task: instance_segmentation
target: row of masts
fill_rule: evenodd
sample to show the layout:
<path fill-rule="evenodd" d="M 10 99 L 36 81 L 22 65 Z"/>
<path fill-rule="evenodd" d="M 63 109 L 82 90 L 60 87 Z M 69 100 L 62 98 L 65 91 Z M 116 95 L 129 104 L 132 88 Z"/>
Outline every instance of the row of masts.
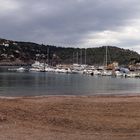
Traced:
<path fill-rule="evenodd" d="M 105 66 L 107 69 L 108 63 L 108 46 L 106 46 L 105 57 Z M 83 64 L 83 51 L 81 48 L 80 53 L 80 64 Z M 85 48 L 84 53 L 85 53 L 84 56 L 85 56 L 84 61 L 85 66 L 87 63 L 87 56 L 86 52 L 87 53 Z M 77 52 L 76 55 L 76 63 L 79 64 L 79 52 Z M 74 51 L 73 53 L 73 63 L 75 62 L 75 58 L 74 60 L 75 56 Z"/>
<path fill-rule="evenodd" d="M 72 59 L 73 63 L 82 64 L 83 64 L 83 55 L 84 57 L 84 63 L 86 66 L 87 62 L 87 51 L 88 50 L 84 49 L 84 56 L 83 53 L 83 49 L 80 49 L 82 50 L 75 52 L 77 51 L 73 52 L 73 61 Z M 49 58 L 50 60 L 49 55 L 50 51 L 48 46 L 47 51 L 47 56 L 46 54 L 47 57 L 44 56 L 44 62 L 45 64 L 47 59 L 47 61 L 48 65 L 50 61 Z"/>
<path fill-rule="evenodd" d="M 73 52 L 73 63 L 76 63 L 79 64 L 79 62 L 80 62 L 80 64 L 83 64 L 83 50 L 80 50 L 80 55 L 79 55 L 79 52 L 76 52 L 76 54 L 75 54 L 75 52 Z M 87 54 L 86 54 L 86 49 L 84 50 L 84 63 L 86 65 L 87 64 Z M 75 55 L 76 55 L 76 61 L 75 61 Z M 80 56 L 80 58 L 79 57 Z M 80 60 L 80 61 L 79 61 Z"/>
<path fill-rule="evenodd" d="M 83 50 L 81 49 L 80 52 L 78 51 L 78 52 L 73 52 L 73 63 L 76 63 L 79 64 L 80 63 L 82 65 L 83 64 Z M 47 55 L 46 55 L 47 57 L 44 56 L 44 71 L 46 66 L 46 60 L 47 60 L 47 64 L 49 64 L 50 60 L 49 60 L 49 53 L 50 53 L 49 47 L 47 48 Z M 87 64 L 87 52 L 86 49 L 84 49 L 84 64 L 86 65 Z M 76 58 L 76 62 L 75 62 L 75 58 Z M 79 55 L 79 53 L 81 54 Z M 79 62 L 80 59 L 80 62 Z M 79 56 L 81 56 L 79 57 Z M 76 56 L 75 55 L 76 55 Z"/>
<path fill-rule="evenodd" d="M 72 58 L 73 63 L 82 64 L 80 65 L 84 64 L 87 65 L 87 49 L 80 49 L 82 50 L 73 52 L 73 60 Z M 44 69 L 45 67 L 46 61 L 47 59 L 47 64 L 49 64 L 50 60 L 49 56 L 50 50 L 48 46 L 47 51 L 47 56 L 46 54 L 47 57 L 44 56 Z M 105 55 L 105 62 L 104 65 L 106 69 L 108 65 L 108 46 L 106 46 Z M 83 58 L 84 56 L 84 60 Z"/>

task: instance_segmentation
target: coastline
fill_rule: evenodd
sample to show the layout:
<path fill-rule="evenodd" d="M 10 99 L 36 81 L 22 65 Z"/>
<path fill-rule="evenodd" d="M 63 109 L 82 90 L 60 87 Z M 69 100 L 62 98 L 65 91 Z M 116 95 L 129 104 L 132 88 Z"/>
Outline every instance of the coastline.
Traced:
<path fill-rule="evenodd" d="M 74 96 L 76 95 L 68 96 L 55 96 L 47 96 L 25 97 L 0 97 L 0 139 L 5 140 L 20 140 L 47 140 L 45 139 L 54 140 L 74 140 L 78 139 L 83 140 L 90 140 L 94 139 L 103 140 L 109 140 L 107 139 L 115 140 L 119 139 L 120 140 L 136 140 L 140 139 L 140 112 L 139 108 L 140 104 L 140 96 L 136 95 L 127 96 L 123 95 L 112 95 L 102 96 L 98 95 L 90 96 Z"/>

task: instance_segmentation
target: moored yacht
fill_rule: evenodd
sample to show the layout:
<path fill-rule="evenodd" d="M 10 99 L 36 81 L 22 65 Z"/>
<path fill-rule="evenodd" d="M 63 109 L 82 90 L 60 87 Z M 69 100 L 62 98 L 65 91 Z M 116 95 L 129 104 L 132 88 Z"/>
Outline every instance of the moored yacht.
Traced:
<path fill-rule="evenodd" d="M 27 70 L 23 67 L 19 67 L 21 68 L 17 68 L 16 71 L 19 72 L 25 72 Z"/>

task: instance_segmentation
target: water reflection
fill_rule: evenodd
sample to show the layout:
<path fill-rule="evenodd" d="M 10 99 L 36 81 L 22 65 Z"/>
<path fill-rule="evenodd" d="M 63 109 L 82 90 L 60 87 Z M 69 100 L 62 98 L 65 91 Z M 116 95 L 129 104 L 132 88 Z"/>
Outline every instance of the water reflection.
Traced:
<path fill-rule="evenodd" d="M 75 74 L 66 74 L 46 73 L 37 72 L 31 73 L 32 72 L 22 73 L 14 72 L 2 71 L 4 72 L 0 72 L 0 95 L 7 96 L 18 96 L 47 95 L 85 95 L 106 94 L 112 94 L 139 93 L 140 89 L 140 79 L 129 79 L 121 78 L 101 77 L 94 77 L 85 75 Z"/>

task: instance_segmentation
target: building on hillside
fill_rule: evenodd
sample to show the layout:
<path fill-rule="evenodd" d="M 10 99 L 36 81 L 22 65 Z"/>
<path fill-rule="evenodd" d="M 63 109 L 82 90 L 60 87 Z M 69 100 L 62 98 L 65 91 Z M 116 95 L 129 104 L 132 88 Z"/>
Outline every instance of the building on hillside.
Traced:
<path fill-rule="evenodd" d="M 119 67 L 119 63 L 115 61 L 114 62 L 108 65 L 107 68 L 108 69 L 113 70 L 114 69 L 118 69 Z"/>

